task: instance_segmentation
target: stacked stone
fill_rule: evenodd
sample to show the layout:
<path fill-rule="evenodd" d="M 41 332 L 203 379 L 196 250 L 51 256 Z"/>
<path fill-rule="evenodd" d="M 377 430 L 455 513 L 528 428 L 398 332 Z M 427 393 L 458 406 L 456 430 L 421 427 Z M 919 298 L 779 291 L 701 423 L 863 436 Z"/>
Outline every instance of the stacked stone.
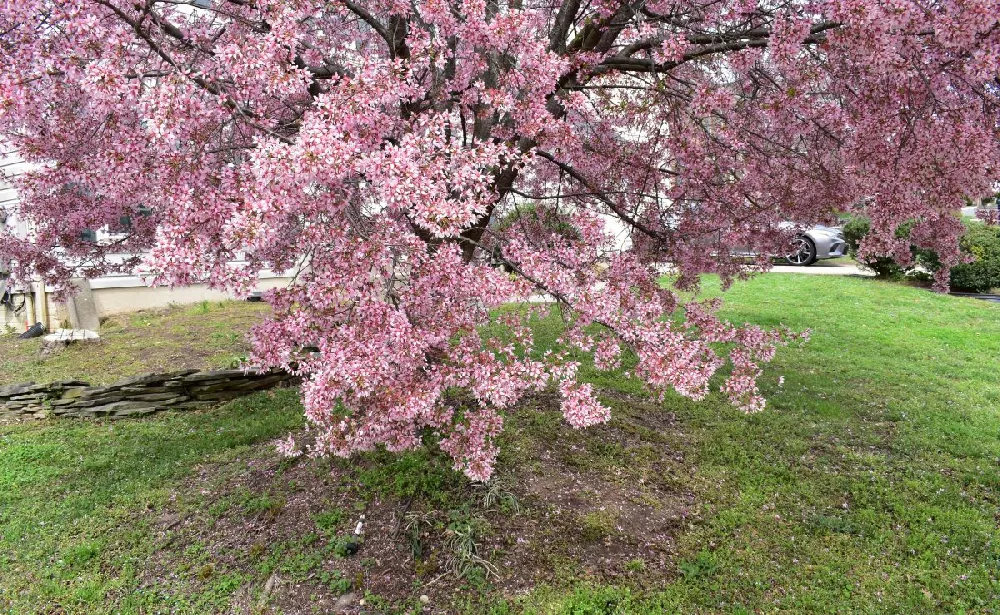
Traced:
<path fill-rule="evenodd" d="M 42 385 L 30 382 L 0 387 L 0 418 L 37 417 L 106 417 L 115 418 L 144 415 L 166 409 L 187 410 L 210 406 L 261 390 L 294 382 L 294 377 L 284 371 L 252 372 L 235 369 L 206 371 L 186 370 L 157 374 L 147 374 L 126 378 L 108 386 L 93 386 L 81 381 L 60 381 Z"/>

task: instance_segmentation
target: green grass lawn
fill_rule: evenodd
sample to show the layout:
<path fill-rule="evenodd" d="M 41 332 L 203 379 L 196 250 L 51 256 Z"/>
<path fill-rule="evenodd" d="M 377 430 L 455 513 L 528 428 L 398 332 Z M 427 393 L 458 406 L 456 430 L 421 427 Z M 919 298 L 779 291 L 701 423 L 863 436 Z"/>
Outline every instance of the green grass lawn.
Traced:
<path fill-rule="evenodd" d="M 418 612 L 426 593 L 435 612 L 544 613 L 745 613 L 749 612 L 996 613 L 1000 600 L 1000 306 L 864 279 L 773 274 L 740 283 L 728 292 L 724 315 L 732 321 L 813 329 L 809 343 L 781 350 L 761 381 L 770 403 L 765 412 L 745 417 L 716 396 L 698 404 L 672 396 L 661 406 L 644 397 L 633 380 L 586 370 L 615 412 L 609 425 L 582 431 L 567 428 L 543 395 L 509 416 L 498 473 L 505 486 L 494 502 L 456 477 L 437 455 L 424 451 L 398 456 L 376 453 L 351 461 L 277 460 L 268 442 L 303 423 L 293 390 L 262 394 L 210 411 L 113 422 L 55 421 L 0 427 L 0 613 L 328 613 L 341 593 L 354 593 L 349 612 Z M 498 567 L 495 576 L 474 568 L 455 581 L 449 573 L 460 535 L 479 541 L 478 554 Z M 340 546 L 361 511 L 374 529 L 356 556 L 344 556 Z M 544 345 L 558 335 L 558 320 L 536 322 L 537 339 Z"/>
<path fill-rule="evenodd" d="M 95 384 L 107 384 L 124 377 L 146 372 L 158 372 L 192 368 L 208 368 L 227 367 L 241 358 L 249 348 L 244 335 L 267 314 L 270 309 L 265 304 L 230 301 L 218 302 L 203 302 L 190 306 L 180 306 L 159 310 L 150 310 L 108 317 L 102 321 L 100 343 L 74 344 L 55 354 L 42 354 L 42 339 L 19 340 L 14 336 L 0 336 L 0 385 L 30 381 L 45 383 L 57 380 L 80 379 Z"/>
<path fill-rule="evenodd" d="M 1000 606 L 1000 515 L 1000 307 L 866 280 L 789 276 L 768 276 L 735 286 L 724 313 L 731 320 L 814 329 L 810 343 L 781 353 L 769 371 L 770 410 L 747 419 L 708 404 L 688 404 L 700 493 L 712 511 L 703 524 L 683 537 L 691 553 L 705 554 L 717 568 L 711 578 L 673 587 L 684 603 L 707 608 L 740 605 L 753 609 L 848 610 L 871 612 L 989 611 Z M 780 390 L 772 381 L 777 373 L 786 375 Z"/>

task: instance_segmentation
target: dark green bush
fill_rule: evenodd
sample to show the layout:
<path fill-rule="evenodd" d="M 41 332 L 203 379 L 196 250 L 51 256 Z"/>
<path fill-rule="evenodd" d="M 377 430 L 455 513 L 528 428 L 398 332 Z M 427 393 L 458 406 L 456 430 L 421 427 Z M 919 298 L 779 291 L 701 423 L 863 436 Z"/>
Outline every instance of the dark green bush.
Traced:
<path fill-rule="evenodd" d="M 975 257 L 975 261 L 958 265 L 951 269 L 951 290 L 969 292 L 987 292 L 991 289 L 1000 287 L 1000 227 L 986 225 L 978 221 L 964 221 L 967 231 L 960 241 L 961 253 Z M 909 275 L 919 276 L 913 265 L 903 268 L 892 259 L 887 257 L 865 260 L 857 258 L 858 247 L 871 228 L 869 218 L 855 215 L 844 224 L 844 233 L 851 255 L 858 259 L 859 263 L 875 272 L 877 277 L 894 279 Z M 935 271 L 941 266 L 936 254 L 932 251 L 911 246 L 915 263 L 930 271 Z M 900 226 L 896 233 L 897 238 L 907 238 L 915 224 L 911 221 Z"/>
<path fill-rule="evenodd" d="M 514 232 L 534 242 L 549 243 L 554 236 L 570 242 L 580 240 L 580 231 L 572 224 L 572 217 L 569 212 L 557 206 L 537 203 L 526 203 L 519 206 L 491 222 L 492 232 L 484 243 L 488 250 L 491 263 L 495 266 L 501 266 L 508 271 L 512 271 L 510 266 L 502 261 L 500 244 L 495 241 L 494 235 Z"/>
<path fill-rule="evenodd" d="M 951 285 L 953 290 L 976 292 L 987 292 L 993 288 L 1000 288 L 1000 227 L 970 221 L 966 234 L 960 240 L 961 252 L 973 255 L 977 259 L 973 262 L 957 265 L 951 269 Z"/>
<path fill-rule="evenodd" d="M 496 222 L 496 231 L 505 231 L 514 227 L 518 227 L 524 232 L 539 236 L 551 233 L 573 240 L 580 239 L 579 231 L 573 226 L 570 214 L 557 206 L 535 203 L 523 204 L 508 212 Z"/>
<path fill-rule="evenodd" d="M 858 258 L 858 250 L 862 240 L 870 230 L 870 221 L 867 217 L 859 216 L 854 216 L 847 221 L 843 228 L 845 239 L 848 245 L 850 255 L 856 259 L 860 264 L 874 272 L 878 278 L 896 279 L 901 278 L 912 270 L 912 266 L 904 268 L 889 257 L 883 257 L 864 259 Z M 914 225 L 913 221 L 908 221 L 900 226 L 896 232 L 896 237 L 902 239 L 908 238 Z M 911 250 L 916 256 L 916 249 L 911 246 Z"/>

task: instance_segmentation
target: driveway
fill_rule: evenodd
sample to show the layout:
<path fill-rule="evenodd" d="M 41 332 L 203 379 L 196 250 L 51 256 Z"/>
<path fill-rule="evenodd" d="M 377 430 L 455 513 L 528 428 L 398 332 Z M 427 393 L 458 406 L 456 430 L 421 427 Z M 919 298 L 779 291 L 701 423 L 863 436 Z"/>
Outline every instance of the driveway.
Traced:
<path fill-rule="evenodd" d="M 846 275 L 874 277 L 874 273 L 860 269 L 853 261 L 846 261 L 839 259 L 818 261 L 810 266 L 804 266 L 776 265 L 770 270 L 770 273 L 795 273 L 811 275 Z"/>
<path fill-rule="evenodd" d="M 775 265 L 768 273 L 792 273 L 810 275 L 834 275 L 874 277 L 874 273 L 860 269 L 853 261 L 846 259 L 820 260 L 810 266 Z M 656 267 L 662 274 L 671 274 L 673 270 L 670 264 L 662 263 Z"/>

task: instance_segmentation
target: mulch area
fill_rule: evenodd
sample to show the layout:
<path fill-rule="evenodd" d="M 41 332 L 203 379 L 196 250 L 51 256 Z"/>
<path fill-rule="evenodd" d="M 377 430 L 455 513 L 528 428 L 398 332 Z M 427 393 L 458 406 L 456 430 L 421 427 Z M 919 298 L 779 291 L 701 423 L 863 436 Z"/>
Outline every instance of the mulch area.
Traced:
<path fill-rule="evenodd" d="M 228 604 L 231 613 L 367 613 L 381 606 L 390 612 L 407 607 L 426 613 L 449 613 L 473 599 L 518 598 L 537 585 L 589 580 L 646 586 L 674 575 L 675 541 L 695 504 L 690 493 L 679 492 L 672 474 L 684 471 L 684 457 L 662 439 L 651 442 L 642 434 L 662 434 L 680 429 L 663 409 L 636 399 L 637 410 L 600 427 L 577 432 L 562 422 L 543 438 L 526 428 L 512 427 L 525 445 L 519 452 L 529 463 L 499 468 L 494 498 L 487 497 L 488 489 L 463 482 L 455 499 L 464 503 L 452 510 L 441 510 L 413 498 L 399 498 L 362 489 L 356 475 L 371 460 L 280 459 L 269 444 L 255 451 L 253 458 L 207 466 L 177 489 L 174 507 L 169 507 L 154 524 L 158 549 L 144 572 L 147 589 L 183 595 L 200 594 L 228 573 L 244 580 Z M 476 520 L 475 554 L 487 561 L 471 578 L 456 575 L 455 534 L 450 523 L 457 517 Z M 238 507 L 212 512 L 212 503 L 231 501 L 236 493 L 246 497 L 266 496 L 273 505 L 250 514 Z M 356 553 L 342 557 L 328 548 L 352 535 L 363 514 L 363 541 Z M 557 413 L 555 397 L 542 395 L 526 404 L 522 412 Z M 344 512 L 335 528 L 317 529 L 317 516 L 334 508 Z M 612 462 L 587 448 L 591 443 L 612 444 L 620 458 Z M 267 558 L 280 545 L 292 545 L 277 568 L 268 575 Z M 191 545 L 202 552 L 192 565 Z M 347 579 L 331 588 L 330 579 Z"/>

